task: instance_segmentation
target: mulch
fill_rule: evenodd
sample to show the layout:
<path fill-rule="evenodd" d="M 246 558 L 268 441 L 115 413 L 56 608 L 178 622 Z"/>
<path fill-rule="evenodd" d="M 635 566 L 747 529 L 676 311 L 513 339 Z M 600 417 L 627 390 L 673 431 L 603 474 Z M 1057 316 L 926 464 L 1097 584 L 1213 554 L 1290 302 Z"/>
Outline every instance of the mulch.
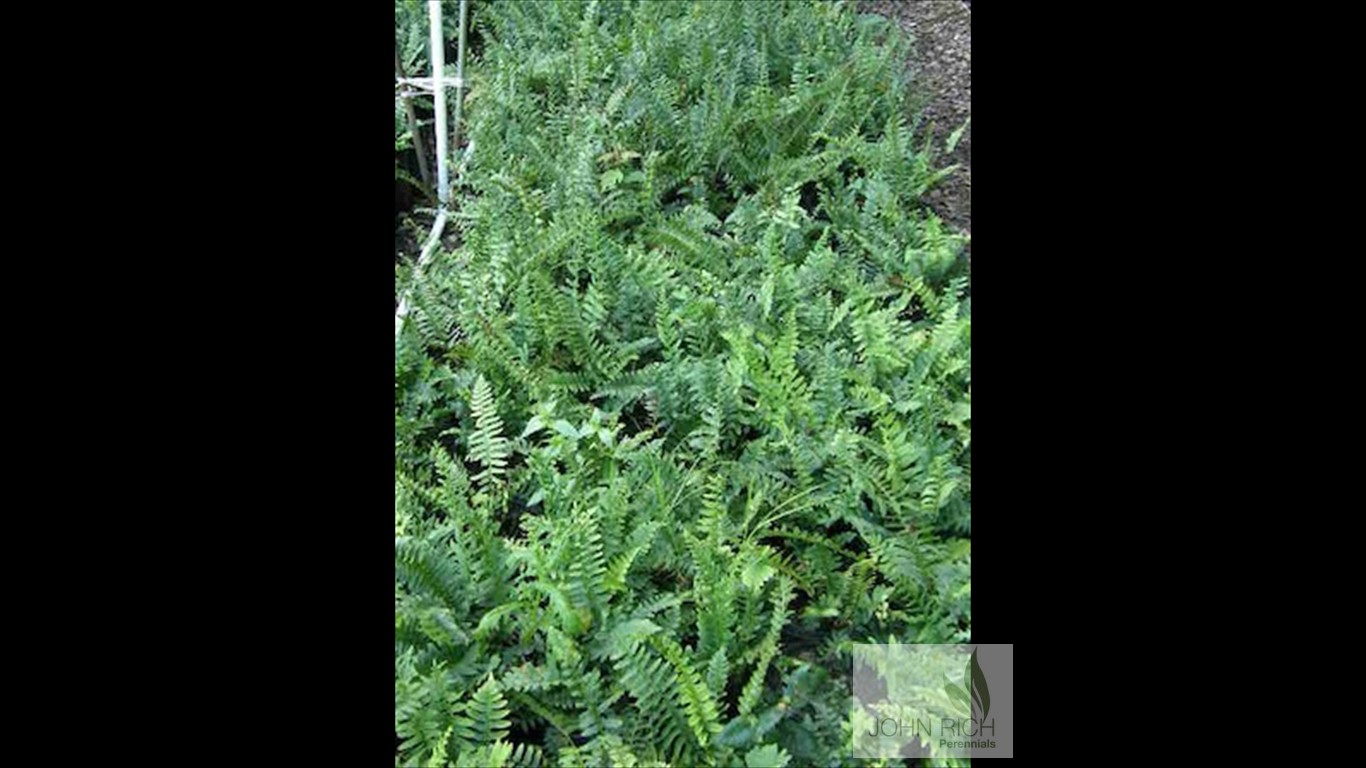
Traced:
<path fill-rule="evenodd" d="M 956 129 L 964 124 L 971 115 L 971 19 L 970 0 L 862 0 L 858 6 L 861 11 L 880 14 L 892 19 L 913 38 L 913 52 L 909 63 L 912 73 L 912 101 L 922 106 L 922 130 L 931 130 L 939 146 Z M 926 194 L 926 203 L 947 223 L 960 232 L 971 233 L 971 125 L 968 125 L 952 155 L 939 157 L 942 164 L 959 164 L 959 169 Z"/>

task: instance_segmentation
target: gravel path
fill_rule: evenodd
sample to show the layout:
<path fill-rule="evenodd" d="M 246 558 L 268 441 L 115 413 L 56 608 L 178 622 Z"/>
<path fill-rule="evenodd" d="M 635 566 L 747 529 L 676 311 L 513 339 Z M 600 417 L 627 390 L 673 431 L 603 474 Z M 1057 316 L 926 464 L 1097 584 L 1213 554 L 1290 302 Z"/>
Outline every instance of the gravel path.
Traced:
<path fill-rule="evenodd" d="M 878 13 L 893 19 L 913 38 L 914 52 L 910 63 L 913 71 L 913 100 L 923 105 L 924 127 L 932 127 L 940 145 L 952 131 L 964 124 L 971 115 L 971 19 L 970 0 L 862 0 L 857 7 L 864 12 Z M 941 218 L 959 231 L 971 232 L 971 170 L 970 163 L 971 129 L 969 124 L 951 156 L 939 159 L 945 164 L 958 163 L 959 169 L 927 194 L 926 200 Z"/>

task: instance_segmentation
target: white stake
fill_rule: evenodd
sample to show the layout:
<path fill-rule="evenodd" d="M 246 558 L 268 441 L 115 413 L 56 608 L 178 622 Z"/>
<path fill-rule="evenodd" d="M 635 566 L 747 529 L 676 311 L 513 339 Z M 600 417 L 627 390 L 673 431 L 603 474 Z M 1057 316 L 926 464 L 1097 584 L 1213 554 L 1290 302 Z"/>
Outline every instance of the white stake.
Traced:
<path fill-rule="evenodd" d="M 434 91 L 435 104 L 439 210 L 431 232 L 415 268 L 419 275 L 434 255 L 447 220 L 450 189 L 447 144 L 447 122 L 444 75 L 444 47 L 440 0 L 428 0 L 430 31 L 430 55 L 432 66 L 432 78 L 396 78 L 400 84 L 424 89 L 429 87 Z M 460 0 L 460 24 L 457 72 L 454 84 L 457 89 L 457 116 L 455 126 L 457 146 L 459 140 L 460 118 L 463 95 L 463 71 L 466 34 L 467 0 Z M 395 333 L 396 341 L 400 335 L 408 312 L 409 291 L 404 293 L 395 316 L 396 329 Z M 474 148 L 471 140 L 469 151 Z M 467 160 L 470 152 L 464 154 Z"/>
<path fill-rule="evenodd" d="M 432 81 L 435 99 L 436 139 L 436 147 L 438 171 L 438 197 L 443 211 L 449 202 L 449 173 L 448 169 L 446 96 L 442 81 L 444 73 L 444 43 L 440 0 L 428 0 L 430 31 L 430 56 L 432 68 Z"/>

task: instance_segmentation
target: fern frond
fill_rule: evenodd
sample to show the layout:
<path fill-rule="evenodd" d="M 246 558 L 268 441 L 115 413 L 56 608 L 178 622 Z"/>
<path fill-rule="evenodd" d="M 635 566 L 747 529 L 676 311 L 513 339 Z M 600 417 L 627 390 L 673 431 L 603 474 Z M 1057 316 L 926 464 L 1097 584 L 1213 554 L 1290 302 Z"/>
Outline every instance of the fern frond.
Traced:
<path fill-rule="evenodd" d="M 473 478 L 475 483 L 485 487 L 501 478 L 505 473 L 506 460 L 510 453 L 508 440 L 502 435 L 503 423 L 496 409 L 491 388 L 486 378 L 481 373 L 474 382 L 471 399 L 471 409 L 476 426 L 469 439 L 469 455 L 471 459 L 481 464 L 484 469 Z"/>
<path fill-rule="evenodd" d="M 467 607 L 466 587 L 469 583 L 468 572 L 462 570 L 458 562 L 442 555 L 428 542 L 410 537 L 402 536 L 396 538 L 395 549 L 396 574 L 416 593 L 432 595 L 457 614 L 463 615 Z"/>
<path fill-rule="evenodd" d="M 792 582 L 785 576 L 780 578 L 773 595 L 773 609 L 768 630 L 756 650 L 756 665 L 740 696 L 738 710 L 741 715 L 746 715 L 753 711 L 763 691 L 764 680 L 773 657 L 777 654 L 781 632 L 787 621 L 787 606 L 792 596 Z"/>
<path fill-rule="evenodd" d="M 648 641 L 669 663 L 675 671 L 677 690 L 687 715 L 688 722 L 699 747 L 705 751 L 709 749 L 714 735 L 722 731 L 715 697 L 686 657 L 681 647 L 670 638 L 657 634 L 649 636 Z"/>
<path fill-rule="evenodd" d="M 489 745 L 502 738 L 511 726 L 508 717 L 510 711 L 501 686 L 490 674 L 469 699 L 460 706 L 454 721 L 456 737 L 461 743 L 478 747 Z"/>

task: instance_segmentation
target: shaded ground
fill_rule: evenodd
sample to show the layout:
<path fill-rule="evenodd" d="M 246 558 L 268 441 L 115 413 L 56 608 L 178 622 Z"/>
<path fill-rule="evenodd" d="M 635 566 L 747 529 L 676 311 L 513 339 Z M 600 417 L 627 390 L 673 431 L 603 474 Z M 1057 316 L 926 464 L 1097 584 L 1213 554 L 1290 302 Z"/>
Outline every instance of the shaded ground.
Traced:
<path fill-rule="evenodd" d="M 971 19 L 970 0 L 862 0 L 858 6 L 861 11 L 881 14 L 893 19 L 913 38 L 914 52 L 910 64 L 913 74 L 913 100 L 923 105 L 924 127 L 933 130 L 938 146 L 971 115 Z M 926 201 L 939 216 L 956 230 L 971 232 L 971 128 L 969 124 L 951 157 L 940 158 L 946 164 L 958 163 L 960 169 L 927 194 Z"/>

